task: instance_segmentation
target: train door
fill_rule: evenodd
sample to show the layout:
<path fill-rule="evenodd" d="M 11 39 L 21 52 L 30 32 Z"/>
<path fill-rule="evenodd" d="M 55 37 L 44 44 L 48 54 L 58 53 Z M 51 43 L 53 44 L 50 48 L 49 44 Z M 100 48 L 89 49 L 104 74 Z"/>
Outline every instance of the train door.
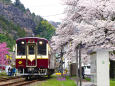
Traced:
<path fill-rule="evenodd" d="M 26 66 L 29 67 L 33 67 L 37 66 L 36 52 L 36 44 L 34 43 L 29 43 L 27 46 L 27 51 L 26 62 Z"/>

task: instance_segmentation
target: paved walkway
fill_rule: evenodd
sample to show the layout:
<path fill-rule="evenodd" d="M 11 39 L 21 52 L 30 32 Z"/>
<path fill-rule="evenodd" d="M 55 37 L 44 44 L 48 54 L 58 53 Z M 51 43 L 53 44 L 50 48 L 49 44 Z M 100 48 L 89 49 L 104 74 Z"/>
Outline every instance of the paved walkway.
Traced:
<path fill-rule="evenodd" d="M 82 86 L 91 86 L 95 86 L 91 84 L 93 83 L 89 82 L 82 82 Z M 77 83 L 76 82 L 76 84 L 77 84 Z"/>
<path fill-rule="evenodd" d="M 82 81 L 82 86 L 95 86 L 91 84 L 93 83 L 85 80 Z M 72 78 L 76 83 L 77 85 L 76 79 L 74 78 Z"/>

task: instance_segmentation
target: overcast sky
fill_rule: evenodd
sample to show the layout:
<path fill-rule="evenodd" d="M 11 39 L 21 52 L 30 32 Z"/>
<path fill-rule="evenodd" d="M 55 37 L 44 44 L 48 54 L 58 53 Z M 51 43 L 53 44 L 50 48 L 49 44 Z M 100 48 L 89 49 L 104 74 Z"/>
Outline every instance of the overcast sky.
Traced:
<path fill-rule="evenodd" d="M 64 13 L 63 15 L 64 9 L 64 5 L 62 5 L 62 1 L 60 0 L 20 0 L 24 5 L 25 7 L 30 9 L 30 11 L 36 13 L 34 14 L 39 15 L 48 20 L 52 20 L 56 22 L 57 21 L 61 21 L 64 17 Z M 16 0 L 11 0 L 14 1 Z"/>

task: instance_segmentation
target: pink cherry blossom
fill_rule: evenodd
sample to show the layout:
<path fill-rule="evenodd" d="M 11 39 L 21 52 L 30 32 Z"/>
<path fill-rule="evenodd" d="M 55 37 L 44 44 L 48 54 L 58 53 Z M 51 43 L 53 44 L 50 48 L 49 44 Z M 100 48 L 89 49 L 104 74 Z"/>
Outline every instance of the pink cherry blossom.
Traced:
<path fill-rule="evenodd" d="M 2 66 L 3 65 L 7 65 L 8 63 L 8 59 L 6 59 L 6 54 L 9 54 L 8 50 L 10 49 L 6 47 L 8 46 L 7 45 L 6 42 L 2 42 L 4 43 L 0 43 L 0 65 Z"/>

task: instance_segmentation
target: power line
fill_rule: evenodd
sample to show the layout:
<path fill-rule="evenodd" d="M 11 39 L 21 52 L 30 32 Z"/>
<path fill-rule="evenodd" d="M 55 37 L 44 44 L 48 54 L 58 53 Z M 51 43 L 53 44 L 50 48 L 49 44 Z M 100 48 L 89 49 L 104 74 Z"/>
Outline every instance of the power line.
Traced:
<path fill-rule="evenodd" d="M 59 14 L 52 15 L 44 16 L 41 17 L 45 17 L 56 16 L 61 15 L 66 13 L 61 13 Z"/>

